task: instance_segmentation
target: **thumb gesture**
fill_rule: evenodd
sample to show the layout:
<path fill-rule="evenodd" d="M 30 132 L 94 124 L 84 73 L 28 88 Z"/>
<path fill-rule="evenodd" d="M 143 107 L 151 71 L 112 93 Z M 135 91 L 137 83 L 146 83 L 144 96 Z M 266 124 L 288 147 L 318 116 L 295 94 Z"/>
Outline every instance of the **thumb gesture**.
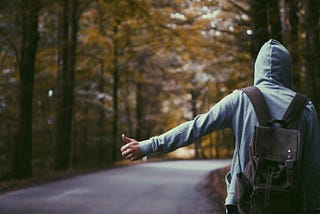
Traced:
<path fill-rule="evenodd" d="M 134 139 L 129 138 L 122 134 L 122 140 L 127 144 L 121 147 L 121 153 L 123 157 L 132 161 L 134 161 L 142 158 L 142 152 L 140 147 L 139 142 Z"/>

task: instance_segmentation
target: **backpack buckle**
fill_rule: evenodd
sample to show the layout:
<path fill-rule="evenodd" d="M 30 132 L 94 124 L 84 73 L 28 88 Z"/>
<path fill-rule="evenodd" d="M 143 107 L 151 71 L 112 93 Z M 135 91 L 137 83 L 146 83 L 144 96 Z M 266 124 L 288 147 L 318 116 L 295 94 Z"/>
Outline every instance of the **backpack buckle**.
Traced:
<path fill-rule="evenodd" d="M 293 171 L 294 166 L 292 165 L 294 165 L 293 160 L 286 160 L 285 165 L 286 163 L 287 171 L 287 183 L 289 187 L 292 187 L 294 184 L 294 169 Z"/>
<path fill-rule="evenodd" d="M 292 169 L 294 164 L 293 165 L 293 160 L 287 160 L 286 159 L 285 164 L 288 169 Z"/>

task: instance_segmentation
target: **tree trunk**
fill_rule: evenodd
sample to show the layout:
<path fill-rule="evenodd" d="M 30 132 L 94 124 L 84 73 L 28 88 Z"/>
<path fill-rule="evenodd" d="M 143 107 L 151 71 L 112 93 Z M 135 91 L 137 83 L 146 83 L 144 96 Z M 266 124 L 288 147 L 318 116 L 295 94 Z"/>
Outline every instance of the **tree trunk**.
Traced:
<path fill-rule="evenodd" d="M 149 109 L 150 103 L 154 102 L 153 101 L 150 97 L 147 97 L 154 93 L 153 92 L 144 81 L 145 77 L 148 73 L 146 68 L 151 56 L 151 52 L 147 49 L 144 49 L 144 50 L 140 52 L 138 56 L 137 63 L 139 68 L 138 73 L 138 77 L 136 80 L 136 122 L 135 137 L 140 140 L 146 138 L 150 135 L 152 127 L 150 120 L 151 119 L 146 119 L 150 113 Z M 148 95 L 145 93 L 148 92 Z"/>
<path fill-rule="evenodd" d="M 281 22 L 279 5 L 279 1 L 277 0 L 269 0 L 267 1 L 268 9 L 268 14 L 269 20 L 268 20 L 270 28 L 270 37 L 279 41 L 282 41 L 282 33 Z"/>
<path fill-rule="evenodd" d="M 19 96 L 19 112 L 18 131 L 14 149 L 13 166 L 13 175 L 17 178 L 24 178 L 32 176 L 32 111 L 33 91 L 36 55 L 39 37 L 38 32 L 38 19 L 40 7 L 40 0 L 25 0 L 21 1 L 22 11 L 22 37 L 21 54 L 19 68 L 20 73 Z"/>
<path fill-rule="evenodd" d="M 118 55 L 118 27 L 119 23 L 117 21 L 115 27 L 114 25 L 113 34 L 114 38 L 113 39 L 114 48 L 113 53 L 113 100 L 113 124 L 112 139 L 113 143 L 112 148 L 112 162 L 116 162 L 118 158 L 118 92 L 119 76 Z"/>
<path fill-rule="evenodd" d="M 299 45 L 299 24 L 298 11 L 299 13 L 298 6 L 298 0 L 287 0 L 287 2 L 289 10 L 289 14 L 290 34 L 290 43 L 289 48 L 292 60 L 292 69 L 293 89 L 296 90 L 301 90 L 301 71 L 302 71 L 300 59 L 299 54 L 300 56 Z"/>
<path fill-rule="evenodd" d="M 142 83 L 138 82 L 136 84 L 136 120 L 137 122 L 135 134 L 135 138 L 140 140 L 144 137 L 142 133 L 143 125 L 143 106 Z"/>
<path fill-rule="evenodd" d="M 196 93 L 192 88 L 190 92 L 191 94 L 191 103 L 192 113 L 192 117 L 195 118 L 197 114 L 197 109 L 196 105 L 197 97 Z M 195 152 L 194 157 L 195 159 L 199 159 L 200 157 L 200 151 L 198 150 L 201 150 L 201 140 L 198 140 L 194 142 L 194 146 Z"/>
<path fill-rule="evenodd" d="M 105 117 L 104 100 L 104 96 L 102 96 L 104 93 L 104 83 L 105 85 L 104 78 L 104 61 L 101 59 L 99 59 L 99 74 L 100 78 L 99 87 L 99 92 L 101 95 L 100 101 L 99 116 L 97 123 L 99 132 L 98 131 L 99 137 L 98 135 L 99 143 L 99 163 L 102 164 L 105 162 L 106 158 L 105 151 L 106 147 L 105 146 L 105 142 L 106 142 L 104 137 L 105 133 Z"/>
<path fill-rule="evenodd" d="M 218 131 L 216 134 L 215 150 L 216 152 L 215 158 L 220 158 L 220 144 L 223 136 L 222 131 Z"/>
<path fill-rule="evenodd" d="M 267 9 L 267 1 L 265 0 L 258 0 L 260 1 L 254 0 L 250 0 L 250 14 L 253 32 L 251 44 L 251 54 L 253 59 L 255 59 L 262 45 L 267 41 L 269 37 L 268 32 Z"/>
<path fill-rule="evenodd" d="M 128 126 L 128 130 L 129 136 L 134 136 L 134 132 L 133 123 L 131 117 L 130 105 L 130 101 L 129 99 L 125 99 L 124 102 L 125 107 L 126 121 L 128 122 L 126 122 Z M 127 84 L 125 90 L 124 92 L 123 90 L 122 96 L 124 97 L 128 96 L 129 93 L 130 95 L 130 85 Z"/>
<path fill-rule="evenodd" d="M 76 39 L 78 28 L 77 7 L 77 0 L 63 0 L 62 26 L 62 30 L 61 34 L 60 43 L 61 58 L 59 61 L 58 86 L 57 118 L 55 161 L 55 170 L 64 170 L 69 167 L 71 146 L 72 120 L 73 97 L 74 79 L 74 72 L 76 45 Z"/>
<path fill-rule="evenodd" d="M 320 113 L 320 99 L 319 95 L 320 87 L 320 42 L 319 35 L 320 37 L 319 27 L 320 29 L 319 22 L 319 18 L 320 0 L 305 0 L 305 12 L 306 22 L 305 21 L 306 28 L 306 52 L 305 50 L 306 56 L 305 60 L 306 62 L 306 70 L 308 82 L 308 90 L 309 88 L 308 94 L 310 98 L 313 102 L 317 110 L 318 114 Z"/>
<path fill-rule="evenodd" d="M 210 148 L 210 158 L 214 158 L 215 157 L 214 152 L 216 150 L 214 150 L 216 142 L 213 138 L 213 133 L 211 133 L 210 135 L 209 133 L 210 146 L 209 144 Z"/>

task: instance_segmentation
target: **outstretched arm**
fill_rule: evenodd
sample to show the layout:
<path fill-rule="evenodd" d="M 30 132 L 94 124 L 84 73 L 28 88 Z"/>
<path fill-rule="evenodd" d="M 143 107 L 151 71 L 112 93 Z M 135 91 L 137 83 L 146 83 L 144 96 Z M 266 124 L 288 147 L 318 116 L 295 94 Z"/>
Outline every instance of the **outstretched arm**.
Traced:
<path fill-rule="evenodd" d="M 121 152 L 123 157 L 132 161 L 135 161 L 142 158 L 143 157 L 142 152 L 140 147 L 139 142 L 134 139 L 129 138 L 122 134 L 122 140 L 126 143 L 125 145 L 121 147 Z"/>
<path fill-rule="evenodd" d="M 214 106 L 205 114 L 200 114 L 190 121 L 183 123 L 176 127 L 166 132 L 161 135 L 152 137 L 146 140 L 138 142 L 134 139 L 131 139 L 123 135 L 122 137 L 123 141 L 127 144 L 121 148 L 122 156 L 132 161 L 137 160 L 151 153 L 159 152 L 162 153 L 167 153 L 179 148 L 190 144 L 201 137 L 212 132 L 213 131 L 223 129 L 232 126 L 232 120 L 234 112 L 234 99 L 238 97 L 238 93 L 233 93 L 227 96 Z"/>

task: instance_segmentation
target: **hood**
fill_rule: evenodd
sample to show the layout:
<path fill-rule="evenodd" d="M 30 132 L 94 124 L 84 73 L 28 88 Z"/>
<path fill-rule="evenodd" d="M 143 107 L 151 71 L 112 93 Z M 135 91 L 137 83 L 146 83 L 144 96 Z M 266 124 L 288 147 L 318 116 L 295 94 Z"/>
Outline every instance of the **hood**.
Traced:
<path fill-rule="evenodd" d="M 276 40 L 271 39 L 262 46 L 259 52 L 255 63 L 254 78 L 254 85 L 258 85 L 262 83 L 267 82 L 283 86 L 291 89 L 291 60 L 290 55 L 288 51 L 281 43 Z"/>

